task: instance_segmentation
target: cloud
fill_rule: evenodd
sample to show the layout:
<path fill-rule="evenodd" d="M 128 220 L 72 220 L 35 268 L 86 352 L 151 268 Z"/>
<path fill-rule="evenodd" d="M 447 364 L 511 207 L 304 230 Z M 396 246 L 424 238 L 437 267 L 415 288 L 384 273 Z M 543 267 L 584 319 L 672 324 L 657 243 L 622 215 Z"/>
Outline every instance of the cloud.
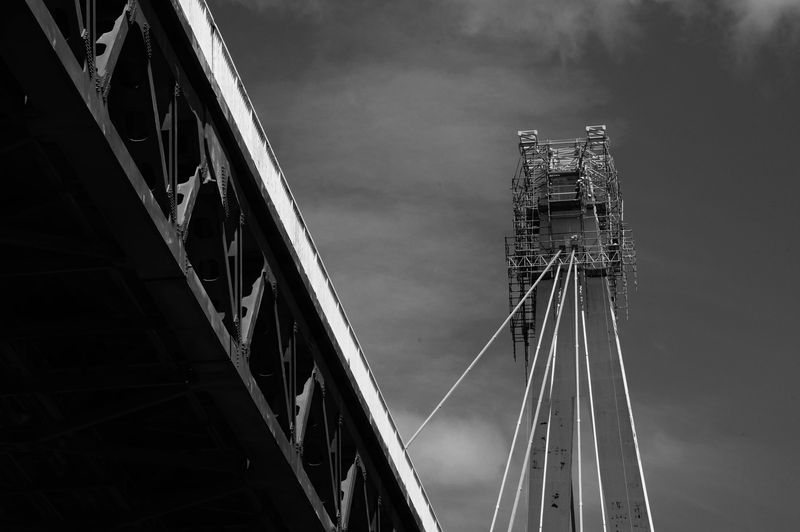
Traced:
<path fill-rule="evenodd" d="M 365 6 L 352 1 L 327 2 L 323 0 L 221 0 L 261 12 L 278 11 L 318 22 L 335 22 L 344 16 L 350 23 L 349 28 L 356 33 L 364 30 L 363 22 L 369 21 L 366 27 L 379 27 L 385 36 L 398 31 L 402 34 L 418 32 L 423 41 L 433 35 L 460 35 L 523 47 L 520 52 L 530 59 L 546 59 L 556 56 L 563 62 L 580 60 L 588 51 L 599 46 L 617 57 L 633 49 L 656 21 L 677 26 L 680 20 L 705 26 L 720 21 L 727 30 L 731 44 L 740 57 L 746 57 L 766 44 L 796 39 L 800 32 L 800 0 L 482 0 L 447 0 L 438 6 L 424 0 L 411 0 L 403 7 L 385 5 Z M 389 14 L 402 14 L 401 19 L 417 18 L 413 24 L 405 23 L 398 27 L 386 27 L 383 23 Z M 652 11 L 655 6 L 661 6 L 674 13 L 675 19 L 664 22 L 663 11 Z M 371 46 L 381 46 L 381 39 L 374 39 Z"/>
<path fill-rule="evenodd" d="M 765 35 L 775 30 L 781 22 L 796 21 L 800 15 L 800 0 L 733 0 L 722 4 L 735 15 L 736 21 L 735 25 L 737 32 L 743 35 Z"/>
<path fill-rule="evenodd" d="M 747 61 L 753 59 L 753 53 L 765 44 L 781 47 L 790 43 L 796 44 L 800 35 L 800 0 L 732 0 L 720 4 L 733 19 L 731 30 L 734 47 L 740 59 Z"/>
<path fill-rule="evenodd" d="M 524 50 L 527 54 L 543 55 L 558 54 L 562 59 L 574 59 L 582 55 L 587 44 L 600 42 L 608 49 L 619 50 L 624 41 L 636 36 L 640 29 L 633 19 L 634 12 L 632 8 L 639 4 L 639 0 L 547 0 L 532 2 L 528 0 L 449 0 L 463 12 L 463 30 L 470 34 L 489 34 L 497 38 L 522 38 L 527 41 L 535 41 L 536 47 Z"/>
<path fill-rule="evenodd" d="M 226 0 L 228 2 L 241 5 L 245 7 L 260 11 L 272 10 L 276 9 L 281 10 L 291 10 L 304 15 L 321 16 L 328 8 L 328 3 L 324 0 Z"/>
<path fill-rule="evenodd" d="M 533 44 L 525 52 L 538 57 L 556 55 L 562 60 L 577 60 L 590 48 L 599 44 L 613 54 L 622 53 L 646 31 L 646 20 L 639 16 L 644 9 L 659 4 L 664 5 L 686 20 L 706 22 L 721 15 L 729 26 L 734 45 L 738 47 L 761 45 L 774 38 L 776 30 L 786 27 L 791 35 L 798 34 L 797 25 L 800 20 L 800 0 L 711 0 L 701 1 L 679 0 L 541 0 L 533 2 L 526 0 L 448 0 L 462 11 L 462 30 L 471 35 L 487 35 L 499 39 L 517 39 Z"/>
<path fill-rule="evenodd" d="M 462 488 L 472 488 L 477 484 L 493 485 L 499 477 L 505 462 L 507 447 L 507 443 L 496 426 L 487 420 L 473 417 L 458 417 L 441 415 L 429 424 L 412 444 L 409 451 L 417 469 L 422 475 L 425 484 Z M 424 418 L 399 409 L 393 415 L 402 434 L 407 440 L 422 422 Z"/>

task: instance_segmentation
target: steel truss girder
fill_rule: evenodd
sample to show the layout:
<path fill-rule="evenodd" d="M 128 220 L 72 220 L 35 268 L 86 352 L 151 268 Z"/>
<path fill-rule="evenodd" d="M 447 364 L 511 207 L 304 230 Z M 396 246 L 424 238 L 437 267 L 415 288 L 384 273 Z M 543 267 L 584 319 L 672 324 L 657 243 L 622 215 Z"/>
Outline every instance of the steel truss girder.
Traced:
<path fill-rule="evenodd" d="M 219 117 L 220 110 L 205 108 L 158 18 L 167 8 L 129 1 L 109 32 L 100 33 L 93 26 L 93 2 L 75 2 L 82 35 L 88 35 L 86 54 L 82 57 L 67 43 L 42 0 L 27 0 L 25 7 L 10 7 L 13 22 L 4 33 L 2 56 L 46 117 L 37 126 L 65 149 L 82 143 L 102 147 L 87 157 L 66 149 L 70 163 L 108 223 L 139 278 L 143 280 L 168 317 L 165 325 L 176 331 L 185 349 L 200 360 L 225 356 L 253 404 L 247 419 L 260 418 L 261 425 L 234 418 L 234 431 L 243 436 L 260 431 L 272 437 L 272 448 L 283 454 L 313 512 L 284 518 L 298 519 L 296 526 L 307 527 L 307 515 L 314 515 L 318 526 L 373 530 L 378 528 L 412 526 L 415 520 L 401 499 L 398 507 L 391 501 L 400 490 L 384 484 L 395 482 L 371 436 L 356 425 L 347 394 L 346 369 L 336 368 L 336 358 L 325 354 L 313 339 L 320 326 L 309 325 L 292 290 L 282 290 L 273 299 L 280 365 L 288 374 L 281 392 L 287 405 L 288 430 L 277 421 L 277 405 L 269 403 L 250 368 L 252 358 L 263 356 L 252 351 L 252 341 L 266 303 L 266 285 L 291 287 L 266 233 L 262 213 L 255 213 L 248 204 L 247 166 L 225 150 L 230 134 L 220 135 L 212 115 Z M 141 33 L 147 58 L 147 83 L 158 133 L 167 135 L 168 145 L 155 141 L 162 177 L 153 188 L 143 175 L 129 140 L 118 134 L 119 123 L 111 111 L 118 79 L 125 79 L 120 62 L 127 57 L 126 43 L 135 32 Z M 13 441 L 49 441 L 185 394 L 178 390 L 144 399 L 136 398 L 90 414 L 78 422 L 71 420 L 44 430 L 14 435 Z M 311 435 L 307 424 L 316 389 L 325 427 L 324 444 L 330 473 L 332 505 L 324 506 L 317 493 L 324 488 L 309 481 L 303 450 Z M 196 217 L 202 192 L 217 200 L 219 249 L 208 256 L 197 255 L 194 238 L 207 229 Z M 156 43 L 165 57 L 174 90 L 165 116 L 154 93 L 161 81 L 151 66 Z M 181 114 L 186 107 L 194 114 L 188 118 L 200 152 L 191 174 L 180 173 L 185 164 L 181 154 Z M 45 57 L 56 65 L 45 72 L 10 52 L 9 41 L 23 42 L 36 57 Z M 36 243 L 105 259 L 107 254 L 78 246 L 17 235 L 16 242 Z M 349 509 L 362 494 L 353 489 L 356 462 L 362 474 L 365 522 L 350 517 Z M 291 339 L 284 344 L 280 338 L 278 297 L 284 298 L 284 312 L 292 324 Z M 54 393 L 57 389 L 41 381 L 21 382 L 17 392 Z M 204 260 L 221 260 L 216 278 L 197 269 Z M 263 449 L 249 448 L 250 458 L 261 467 L 269 461 Z M 224 412 L 237 410 L 227 395 L 214 396 Z M 152 329 L 154 324 L 145 319 L 133 329 Z M 259 263 L 254 277 L 247 273 L 254 258 Z M 196 327 L 198 317 L 208 324 L 202 332 Z M 105 51 L 98 56 L 96 43 L 105 44 Z M 73 135 L 78 128 L 83 135 L 79 142 Z M 222 296 L 222 301 L 209 297 L 212 292 Z M 298 374 L 298 367 L 309 368 L 307 373 Z M 324 437 L 318 427 L 316 438 Z"/>

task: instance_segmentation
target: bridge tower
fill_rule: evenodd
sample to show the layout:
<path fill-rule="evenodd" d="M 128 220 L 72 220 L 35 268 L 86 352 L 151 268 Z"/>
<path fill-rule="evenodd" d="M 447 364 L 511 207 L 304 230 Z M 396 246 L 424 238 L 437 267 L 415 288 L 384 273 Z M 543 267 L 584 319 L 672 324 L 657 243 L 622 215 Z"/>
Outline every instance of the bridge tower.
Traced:
<path fill-rule="evenodd" d="M 632 237 L 623 220 L 623 203 L 605 126 L 586 126 L 586 137 L 566 140 L 541 140 L 536 130 L 519 132 L 520 163 L 513 179 L 514 236 L 506 239 L 511 308 L 525 300 L 510 323 L 515 358 L 520 355 L 533 379 L 532 409 L 533 436 L 529 459 L 528 531 L 582 531 L 584 495 L 600 502 L 604 532 L 652 531 L 652 524 L 617 330 L 618 317 L 627 312 L 626 293 L 629 280 L 635 275 L 635 254 Z M 592 494 L 583 492 L 581 462 L 595 464 L 600 487 Z M 546 273 L 530 297 L 524 297 L 542 271 Z M 581 449 L 581 441 L 587 441 L 591 430 L 593 448 Z M 558 254 L 557 262 L 548 271 L 547 264 Z"/>

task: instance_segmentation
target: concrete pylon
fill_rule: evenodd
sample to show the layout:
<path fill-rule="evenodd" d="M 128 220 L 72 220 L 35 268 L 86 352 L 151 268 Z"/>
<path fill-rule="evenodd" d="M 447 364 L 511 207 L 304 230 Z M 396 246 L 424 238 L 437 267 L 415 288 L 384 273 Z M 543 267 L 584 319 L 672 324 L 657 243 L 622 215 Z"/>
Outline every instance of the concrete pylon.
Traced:
<path fill-rule="evenodd" d="M 610 153 L 605 126 L 587 126 L 585 138 L 540 141 L 537 130 L 519 131 L 520 167 L 512 182 L 514 202 L 514 236 L 506 240 L 510 303 L 516 305 L 538 274 L 544 275 L 532 300 L 523 302 L 523 308 L 512 321 L 511 328 L 516 354 L 521 347 L 527 362 L 535 336 L 544 339 L 542 350 L 533 362 L 533 390 L 545 389 L 534 432 L 529 469 L 528 531 L 569 532 L 581 529 L 580 495 L 598 498 L 577 486 L 576 443 L 595 426 L 597 447 L 583 450 L 584 456 L 597 456 L 603 499 L 605 529 L 609 532 L 634 532 L 653 531 L 637 444 L 616 322 L 618 312 L 625 307 L 628 276 L 635 273 L 635 255 L 632 238 L 623 220 L 622 200 L 616 168 Z M 589 406 L 587 374 L 591 375 L 594 424 L 587 420 L 577 429 L 577 414 Z M 560 249 L 563 276 L 559 279 L 545 267 Z M 565 278 L 569 257 L 574 257 L 574 270 L 579 288 L 576 304 L 575 277 Z M 552 372 L 545 376 L 551 337 L 554 345 Z M 546 307 L 554 282 L 558 296 L 548 314 Z M 563 307 L 559 330 L 555 332 L 559 304 Z M 576 321 L 576 315 L 586 316 L 585 342 L 582 319 Z M 580 347 L 576 360 L 576 333 Z"/>

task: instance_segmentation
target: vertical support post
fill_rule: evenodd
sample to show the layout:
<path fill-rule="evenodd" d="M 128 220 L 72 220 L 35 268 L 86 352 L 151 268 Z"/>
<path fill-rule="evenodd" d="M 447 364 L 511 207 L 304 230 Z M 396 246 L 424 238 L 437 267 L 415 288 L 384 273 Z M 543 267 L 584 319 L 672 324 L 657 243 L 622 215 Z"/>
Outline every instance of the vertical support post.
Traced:
<path fill-rule="evenodd" d="M 161 178 L 164 188 L 162 193 L 167 191 L 169 180 L 169 173 L 167 156 L 165 152 L 162 137 L 162 132 L 165 127 L 169 127 L 167 123 L 162 124 L 160 118 L 155 82 L 153 73 L 152 56 L 148 50 L 147 72 L 152 106 L 153 122 L 158 136 L 157 141 L 157 145 L 159 150 Z M 167 110 L 168 116 L 172 114 L 172 106 L 170 102 Z"/>
<path fill-rule="evenodd" d="M 283 392 L 286 410 L 287 420 L 287 427 L 289 431 L 288 435 L 291 439 L 292 427 L 292 413 L 289 398 L 289 392 L 288 382 L 285 365 L 283 344 L 281 336 L 281 329 L 278 306 L 277 287 L 273 284 L 274 303 L 273 308 L 276 333 L 278 356 L 281 373 L 283 388 Z"/>
<path fill-rule="evenodd" d="M 359 458 L 357 454 L 353 462 L 350 466 L 344 479 L 341 484 L 342 499 L 341 506 L 341 516 L 339 520 L 339 525 L 341 529 L 346 531 L 348 528 L 355 489 L 356 484 L 359 472 Z"/>
<path fill-rule="evenodd" d="M 178 162 L 178 100 L 180 92 L 180 86 L 176 81 L 173 91 L 170 106 L 169 118 L 170 118 L 168 138 L 169 145 L 168 148 L 168 177 L 167 192 L 169 202 L 170 220 L 173 224 L 177 224 L 177 184 Z M 222 232 L 224 236 L 224 227 Z"/>
<path fill-rule="evenodd" d="M 296 430 L 297 424 L 297 352 L 296 348 L 297 340 L 297 323 L 293 321 L 292 328 L 292 333 L 290 350 L 288 354 L 289 358 L 289 403 L 291 411 L 290 422 L 291 441 L 296 444 L 297 440 Z"/>
<path fill-rule="evenodd" d="M 240 214 L 236 230 L 236 235 L 235 240 L 236 244 L 234 265 L 235 263 L 235 315 L 237 334 L 239 343 L 241 344 L 242 336 L 241 334 L 242 330 L 241 326 L 243 289 L 242 288 L 243 266 L 243 238 L 244 214 Z"/>
<path fill-rule="evenodd" d="M 297 413 L 294 433 L 296 449 L 302 454 L 303 445 L 309 417 L 314 397 L 315 385 L 318 371 L 315 365 L 310 375 L 304 384 L 303 391 L 298 397 L 296 401 L 297 409 Z"/>
<path fill-rule="evenodd" d="M 88 0 L 86 15 L 86 37 L 87 69 L 91 79 L 95 76 L 96 39 L 96 0 Z"/>
<path fill-rule="evenodd" d="M 329 424 L 328 413 L 326 405 L 324 389 L 323 390 L 323 396 L 322 400 L 323 414 L 326 442 L 326 450 L 329 467 L 329 472 L 331 481 L 332 499 L 334 502 L 334 514 L 338 516 L 338 488 L 337 475 L 336 458 L 338 446 L 339 434 L 339 427 L 338 422 L 332 437 Z"/>

